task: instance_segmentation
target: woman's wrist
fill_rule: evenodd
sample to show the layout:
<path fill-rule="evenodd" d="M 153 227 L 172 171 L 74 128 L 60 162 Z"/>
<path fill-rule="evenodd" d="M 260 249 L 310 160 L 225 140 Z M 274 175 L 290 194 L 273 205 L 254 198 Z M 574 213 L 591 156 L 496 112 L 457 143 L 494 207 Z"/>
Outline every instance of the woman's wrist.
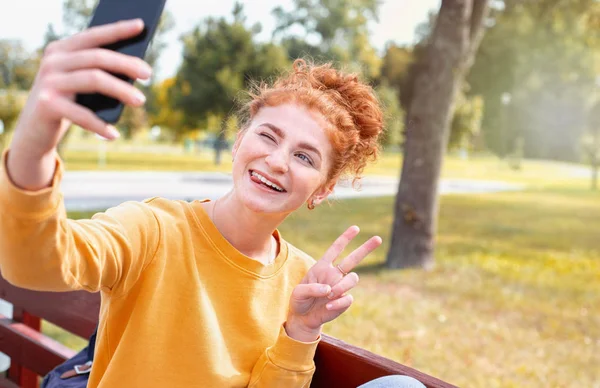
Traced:
<path fill-rule="evenodd" d="M 288 320 L 284 323 L 284 328 L 288 336 L 289 337 L 297 341 L 304 342 L 312 342 L 316 341 L 319 337 L 321 333 L 321 327 L 316 329 L 312 328 L 308 328 L 292 317 L 288 317 Z"/>
<path fill-rule="evenodd" d="M 55 173 L 56 161 L 56 156 L 51 152 L 41 155 L 30 153 L 28 149 L 20 146 L 16 142 L 13 147 L 9 150 L 8 157 L 6 161 L 6 170 L 7 174 L 14 185 L 21 189 L 36 191 L 48 187 L 51 183 Z"/>

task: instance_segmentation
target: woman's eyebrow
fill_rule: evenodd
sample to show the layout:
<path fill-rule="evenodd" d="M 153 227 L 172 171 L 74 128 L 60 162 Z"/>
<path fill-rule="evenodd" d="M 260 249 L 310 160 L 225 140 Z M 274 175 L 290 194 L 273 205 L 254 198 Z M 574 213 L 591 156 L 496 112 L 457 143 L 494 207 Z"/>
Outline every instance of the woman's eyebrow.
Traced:
<path fill-rule="evenodd" d="M 285 138 L 285 134 L 283 130 L 282 130 L 278 127 L 272 124 L 267 122 L 268 123 L 262 123 L 261 125 L 267 127 L 273 131 L 276 135 L 283 139 Z M 310 144 L 305 142 L 301 142 L 299 145 L 300 147 L 312 152 L 317 153 L 318 157 L 322 159 L 322 156 L 319 150 L 314 146 Z"/>

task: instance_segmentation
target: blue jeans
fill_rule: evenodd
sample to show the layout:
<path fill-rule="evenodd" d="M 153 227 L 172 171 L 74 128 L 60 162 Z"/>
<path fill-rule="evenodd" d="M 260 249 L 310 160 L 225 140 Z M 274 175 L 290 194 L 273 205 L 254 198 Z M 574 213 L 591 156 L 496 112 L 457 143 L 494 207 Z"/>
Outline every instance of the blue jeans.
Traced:
<path fill-rule="evenodd" d="M 408 376 L 398 375 L 392 375 L 388 376 L 385 376 L 368 382 L 357 388 L 425 388 L 425 385 L 413 378 Z"/>

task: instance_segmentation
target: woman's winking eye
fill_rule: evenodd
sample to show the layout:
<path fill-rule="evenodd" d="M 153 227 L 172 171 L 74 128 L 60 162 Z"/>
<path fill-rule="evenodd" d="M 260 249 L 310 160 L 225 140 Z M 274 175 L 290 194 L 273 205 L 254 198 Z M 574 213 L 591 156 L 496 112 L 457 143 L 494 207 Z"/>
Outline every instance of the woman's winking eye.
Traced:
<path fill-rule="evenodd" d="M 297 156 L 303 161 L 309 164 L 314 167 L 314 163 L 311 158 L 307 155 L 303 153 L 299 153 L 295 155 Z M 266 132 L 261 132 L 259 135 L 271 141 L 276 144 L 277 144 L 277 142 L 275 138 L 270 134 Z"/>
<path fill-rule="evenodd" d="M 260 136 L 267 138 L 272 141 L 276 143 L 275 139 L 274 138 L 274 137 L 269 134 L 265 132 L 261 132 L 263 133 L 260 133 Z"/>

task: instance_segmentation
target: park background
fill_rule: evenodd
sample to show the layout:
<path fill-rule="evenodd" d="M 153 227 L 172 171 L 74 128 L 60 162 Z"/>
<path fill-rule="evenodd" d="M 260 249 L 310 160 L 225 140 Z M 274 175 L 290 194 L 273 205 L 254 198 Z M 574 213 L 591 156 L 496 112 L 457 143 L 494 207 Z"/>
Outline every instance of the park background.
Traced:
<path fill-rule="evenodd" d="M 317 258 L 348 225 L 360 225 L 364 235 L 380 234 L 385 244 L 357 269 L 361 279 L 352 309 L 325 328 L 326 333 L 463 387 L 600 387 L 600 198 L 596 182 L 600 151 L 600 2 L 592 0 L 473 0 L 472 21 L 478 6 L 486 6 L 477 39 L 459 43 L 443 20 L 461 1 L 356 0 L 222 1 L 205 7 L 191 1 L 171 0 L 147 59 L 155 68 L 153 79 L 140 85 L 149 99 L 144 108 L 127 109 L 118 125 L 123 138 L 111 144 L 75 127 L 61 143 L 60 151 L 68 171 L 174 171 L 229 173 L 231 165 L 230 148 L 238 122 L 233 114 L 251 80 L 270 79 L 300 56 L 333 63 L 359 73 L 373 84 L 385 107 L 387 133 L 382 141 L 383 157 L 364 171 L 367 178 L 401 178 L 405 184 L 418 175 L 429 181 L 425 186 L 409 185 L 401 195 L 340 199 L 311 212 L 303 209 L 286 221 L 280 231 L 293 243 Z M 0 149 L 9 145 L 17 117 L 25 101 L 47 43 L 85 28 L 96 1 L 25 0 L 10 4 L 3 0 L 0 17 Z M 504 183 L 498 191 L 442 195 L 437 203 L 438 187 L 442 180 Z M 46 323 L 43 330 L 78 350 L 85 342 Z M 441 102 L 424 85 L 455 85 L 455 92 Z M 433 108 L 429 137 L 414 117 L 429 105 Z M 433 248 L 419 255 L 406 249 L 406 241 L 420 241 Z M 429 187 L 429 203 L 417 203 L 409 191 Z M 442 65 L 456 59 L 458 74 L 448 74 Z M 72 218 L 89 217 L 96 211 L 69 211 Z M 437 53 L 430 48 L 442 40 L 451 49 Z M 439 157 L 415 153 L 415 149 L 437 151 Z M 471 61 L 467 51 L 455 52 L 466 44 L 473 49 Z M 421 175 L 415 165 L 429 166 Z"/>

